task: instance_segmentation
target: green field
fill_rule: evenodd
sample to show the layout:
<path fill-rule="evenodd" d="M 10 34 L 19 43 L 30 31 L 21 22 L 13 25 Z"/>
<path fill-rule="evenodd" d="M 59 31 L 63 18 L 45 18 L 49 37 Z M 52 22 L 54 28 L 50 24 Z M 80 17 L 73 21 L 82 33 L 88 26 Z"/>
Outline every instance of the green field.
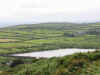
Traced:
<path fill-rule="evenodd" d="M 62 48 L 98 48 L 96 49 L 100 48 L 100 23 L 96 23 L 82 24 L 66 23 L 44 23 L 42 24 L 31 24 L 14 26 L 2 28 L 0 28 L 0 54 L 8 54 L 13 53 L 28 52 L 44 50 L 50 50 Z"/>
<path fill-rule="evenodd" d="M 100 50 L 100 23 L 75 24 L 76 23 L 42 23 L 40 24 L 30 24 L 14 26 L 2 28 L 0 28 L 0 55 L 4 54 L 4 55 L 8 54 L 19 53 L 29 52 L 36 51 L 50 50 L 64 48 L 88 48 L 86 49 L 92 48 Z M 100 51 L 94 51 L 96 52 L 86 53 L 80 53 L 68 56 L 61 57 L 57 58 L 56 57 L 48 59 L 44 58 L 37 59 L 35 58 L 17 57 L 6 57 L 0 56 L 0 75 L 100 75 Z"/>

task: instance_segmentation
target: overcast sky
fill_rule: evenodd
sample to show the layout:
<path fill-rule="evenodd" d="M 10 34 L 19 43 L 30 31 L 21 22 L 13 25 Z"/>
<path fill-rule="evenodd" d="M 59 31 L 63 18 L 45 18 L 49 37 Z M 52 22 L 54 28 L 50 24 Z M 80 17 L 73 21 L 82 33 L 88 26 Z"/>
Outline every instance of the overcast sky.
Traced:
<path fill-rule="evenodd" d="M 8 25 L 12 24 L 29 23 L 46 22 L 50 22 L 54 21 L 61 22 L 63 21 L 68 22 L 92 22 L 99 21 L 100 17 L 100 0 L 0 0 L 0 25 Z"/>

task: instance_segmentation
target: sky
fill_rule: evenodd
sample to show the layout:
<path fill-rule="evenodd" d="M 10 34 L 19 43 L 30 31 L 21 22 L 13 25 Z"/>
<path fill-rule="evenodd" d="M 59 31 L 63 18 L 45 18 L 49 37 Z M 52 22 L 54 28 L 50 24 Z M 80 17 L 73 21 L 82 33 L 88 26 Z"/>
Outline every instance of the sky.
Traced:
<path fill-rule="evenodd" d="M 94 22 L 99 21 L 100 17 L 100 0 L 0 0 L 0 26 L 10 25 L 21 24 L 32 23 L 49 22 L 78 22 L 76 23 L 81 22 L 79 23 L 84 22 Z"/>

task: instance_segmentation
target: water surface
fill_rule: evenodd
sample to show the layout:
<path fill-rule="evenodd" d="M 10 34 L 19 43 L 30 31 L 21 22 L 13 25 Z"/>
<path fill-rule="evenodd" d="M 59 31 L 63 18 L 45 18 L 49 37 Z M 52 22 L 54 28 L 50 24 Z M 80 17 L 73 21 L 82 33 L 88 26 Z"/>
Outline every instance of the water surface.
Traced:
<path fill-rule="evenodd" d="M 25 53 L 17 54 L 13 54 L 13 56 L 19 56 L 26 57 L 30 57 L 43 58 L 47 58 L 56 57 L 60 57 L 73 54 L 76 53 L 81 53 L 79 52 L 83 53 L 88 52 L 92 52 L 96 50 L 94 49 L 60 49 L 56 50 L 52 50 L 44 51 L 35 52 Z"/>

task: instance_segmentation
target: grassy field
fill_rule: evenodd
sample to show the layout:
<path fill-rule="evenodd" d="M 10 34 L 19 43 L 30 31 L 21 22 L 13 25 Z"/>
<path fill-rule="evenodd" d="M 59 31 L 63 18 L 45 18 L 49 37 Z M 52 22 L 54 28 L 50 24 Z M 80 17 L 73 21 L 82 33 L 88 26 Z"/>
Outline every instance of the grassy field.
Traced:
<path fill-rule="evenodd" d="M 0 57 L 0 75 L 100 75 L 100 52 L 98 51 L 91 53 L 74 54 L 74 55 L 67 56 L 56 58 L 45 59 L 45 58 L 38 59 L 32 58 L 22 58 L 18 59 L 20 58 L 6 57 Z"/>
<path fill-rule="evenodd" d="M 23 25 L 22 25 L 0 28 L 0 55 L 3 54 L 7 54 L 25 52 L 39 51 L 46 50 L 50 50 L 64 48 L 94 48 L 99 50 L 100 48 L 100 23 L 79 24 L 69 23 L 44 23 L 42 24 Z M 54 57 L 54 58 L 47 59 L 43 58 L 38 59 L 34 58 L 26 58 L 20 57 L 22 58 L 16 57 L 6 57 L 0 56 L 0 75 L 100 75 L 100 52 L 98 51 L 91 53 L 81 53 L 68 56 L 61 57 L 57 58 Z"/>
<path fill-rule="evenodd" d="M 100 48 L 100 23 L 81 24 L 67 23 L 43 23 L 45 24 L 40 24 L 24 25 L 14 26 L 2 28 L 0 28 L 0 54 L 2 54 L 17 53 L 24 52 L 38 51 L 43 50 L 49 50 L 63 48 Z"/>

